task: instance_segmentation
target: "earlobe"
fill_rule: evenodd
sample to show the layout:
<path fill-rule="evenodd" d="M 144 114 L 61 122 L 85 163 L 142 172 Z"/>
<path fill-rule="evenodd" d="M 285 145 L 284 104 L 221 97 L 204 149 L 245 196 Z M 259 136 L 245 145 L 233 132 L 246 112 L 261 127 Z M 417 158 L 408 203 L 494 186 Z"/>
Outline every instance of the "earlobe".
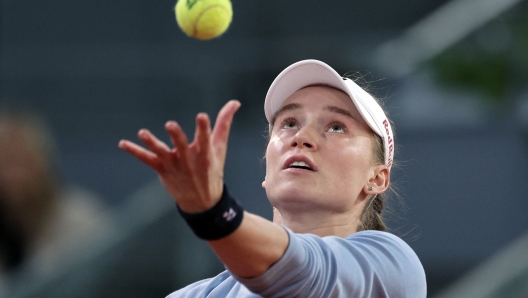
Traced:
<path fill-rule="evenodd" d="M 266 182 L 265 179 L 262 183 L 262 188 L 264 188 L 265 190 L 266 186 Z"/>

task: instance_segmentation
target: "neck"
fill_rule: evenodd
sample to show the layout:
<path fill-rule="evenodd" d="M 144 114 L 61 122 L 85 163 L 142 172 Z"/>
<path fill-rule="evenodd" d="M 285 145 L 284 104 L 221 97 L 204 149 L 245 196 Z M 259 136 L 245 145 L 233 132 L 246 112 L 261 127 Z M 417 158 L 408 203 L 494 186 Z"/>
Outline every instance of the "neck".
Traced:
<path fill-rule="evenodd" d="M 326 210 L 318 212 L 299 212 L 298 210 L 295 212 L 289 212 L 285 210 L 280 211 L 274 207 L 274 213 L 273 222 L 275 223 L 284 225 L 296 233 L 309 233 L 317 235 L 321 237 L 333 235 L 344 238 L 356 232 L 359 223 L 359 219 L 361 214 L 360 210 L 351 210 L 350 212 L 337 214 Z"/>

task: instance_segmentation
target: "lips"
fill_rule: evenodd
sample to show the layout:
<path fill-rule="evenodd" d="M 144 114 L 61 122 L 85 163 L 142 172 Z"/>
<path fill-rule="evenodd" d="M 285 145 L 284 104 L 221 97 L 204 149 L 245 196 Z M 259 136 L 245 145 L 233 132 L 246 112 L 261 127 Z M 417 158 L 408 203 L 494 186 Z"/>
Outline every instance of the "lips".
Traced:
<path fill-rule="evenodd" d="M 286 160 L 283 165 L 283 169 L 289 169 L 291 168 L 302 169 L 315 172 L 317 171 L 317 168 L 313 162 L 308 158 L 304 156 L 292 156 L 286 159 Z"/>

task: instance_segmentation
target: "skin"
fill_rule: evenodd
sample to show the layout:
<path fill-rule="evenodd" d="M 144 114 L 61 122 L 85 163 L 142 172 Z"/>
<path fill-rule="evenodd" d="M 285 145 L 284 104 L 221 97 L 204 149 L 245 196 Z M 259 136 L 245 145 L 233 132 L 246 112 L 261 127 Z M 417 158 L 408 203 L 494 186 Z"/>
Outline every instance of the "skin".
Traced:
<path fill-rule="evenodd" d="M 266 153 L 266 178 L 263 184 L 270 201 L 275 208 L 275 218 L 294 231 L 300 233 L 313 233 L 321 236 L 334 235 L 345 237 L 355 232 L 364 206 L 373 193 L 380 193 L 388 187 L 389 173 L 386 166 L 374 164 L 373 147 L 373 133 L 361 116 L 347 94 L 337 89 L 325 86 L 310 86 L 296 92 L 286 100 L 275 116 L 269 144 Z M 285 168 L 285 163 L 289 164 L 291 160 L 305 160 L 313 166 L 313 171 L 294 168 Z M 373 191 L 367 190 L 372 185 Z"/>
<path fill-rule="evenodd" d="M 261 275 L 285 253 L 289 240 L 286 231 L 276 223 L 281 223 L 297 232 L 311 232 L 320 236 L 335 235 L 345 237 L 355 231 L 359 217 L 368 197 L 384 191 L 388 187 L 389 173 L 385 166 L 372 164 L 372 133 L 362 120 L 349 98 L 342 92 L 329 87 L 315 86 L 302 89 L 294 93 L 282 107 L 295 102 L 303 107 L 281 112 L 277 115 L 266 154 L 267 164 L 266 179 L 263 184 L 271 202 L 276 208 L 274 223 L 246 211 L 240 227 L 227 237 L 208 242 L 222 262 L 235 274 L 247 278 Z M 210 129 L 209 117 L 201 112 L 196 118 L 196 130 L 193 142 L 189 143 L 183 131 L 175 121 L 168 121 L 165 127 L 175 148 L 171 148 L 145 129 L 139 131 L 138 136 L 148 149 L 143 148 L 127 140 L 120 141 L 118 146 L 155 170 L 163 184 L 184 212 L 197 213 L 210 209 L 220 200 L 223 183 L 223 172 L 229 132 L 234 114 L 240 106 L 239 101 L 231 100 L 220 110 L 214 129 Z M 315 172 L 299 169 L 283 169 L 283 163 L 293 155 L 308 159 L 318 168 Z M 341 120 L 348 133 L 341 133 L 341 129 L 333 124 Z M 281 124 L 288 115 L 297 120 Z M 328 111 L 327 106 L 338 107 L 340 112 Z M 367 190 L 369 186 L 373 187 L 372 191 Z M 348 183 L 342 183 L 344 177 Z M 347 112 L 350 116 L 342 115 Z"/>

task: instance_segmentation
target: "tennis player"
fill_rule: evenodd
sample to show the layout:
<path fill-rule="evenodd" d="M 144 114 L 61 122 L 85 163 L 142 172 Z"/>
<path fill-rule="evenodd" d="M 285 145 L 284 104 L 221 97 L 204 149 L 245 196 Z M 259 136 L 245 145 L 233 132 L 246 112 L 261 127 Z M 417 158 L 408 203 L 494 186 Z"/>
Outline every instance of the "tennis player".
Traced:
<path fill-rule="evenodd" d="M 387 232 L 381 217 L 383 206 L 383 193 L 388 189 L 394 154 L 394 140 L 391 125 L 382 108 L 375 99 L 350 79 L 343 78 L 327 64 L 316 60 L 306 60 L 295 63 L 282 71 L 272 84 L 266 97 L 264 107 L 270 130 L 266 154 L 266 175 L 263 186 L 274 209 L 273 222 L 245 211 L 229 193 L 223 182 L 223 174 L 229 132 L 234 114 L 240 106 L 239 101 L 229 101 L 220 111 L 212 132 L 208 116 L 203 113 L 197 114 L 195 139 L 190 145 L 180 126 L 174 121 L 167 122 L 166 128 L 174 148 L 169 147 L 144 128 L 137 134 L 148 150 L 126 140 L 120 141 L 119 146 L 155 170 L 167 190 L 175 200 L 180 213 L 197 236 L 207 241 L 227 269 L 215 277 L 196 282 L 169 295 L 169 297 L 368 297 L 426 297 L 426 282 L 424 270 L 416 254 L 403 240 Z"/>

